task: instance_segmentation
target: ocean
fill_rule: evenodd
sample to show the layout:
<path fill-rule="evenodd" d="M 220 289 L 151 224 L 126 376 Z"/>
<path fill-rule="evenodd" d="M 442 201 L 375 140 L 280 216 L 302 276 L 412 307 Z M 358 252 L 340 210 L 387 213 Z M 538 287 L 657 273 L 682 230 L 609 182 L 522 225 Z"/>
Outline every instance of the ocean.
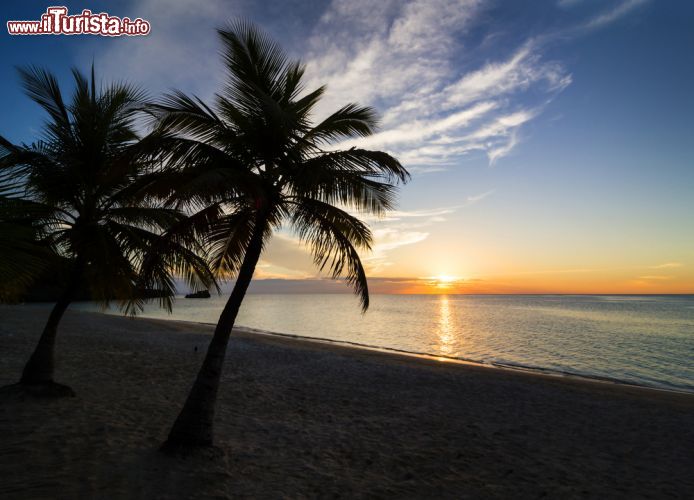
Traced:
<path fill-rule="evenodd" d="M 236 325 L 273 332 L 309 337 L 450 359 L 617 381 L 660 388 L 694 392 L 694 296 L 444 295 L 372 295 L 369 311 L 362 315 L 356 297 L 346 294 L 247 294 Z M 177 299 L 171 316 L 155 304 L 148 304 L 141 316 L 208 323 L 216 323 L 227 296 L 214 296 L 210 299 Z M 72 306 L 78 309 L 95 310 L 96 305 L 83 303 Z M 105 312 L 118 314 L 117 308 Z"/>

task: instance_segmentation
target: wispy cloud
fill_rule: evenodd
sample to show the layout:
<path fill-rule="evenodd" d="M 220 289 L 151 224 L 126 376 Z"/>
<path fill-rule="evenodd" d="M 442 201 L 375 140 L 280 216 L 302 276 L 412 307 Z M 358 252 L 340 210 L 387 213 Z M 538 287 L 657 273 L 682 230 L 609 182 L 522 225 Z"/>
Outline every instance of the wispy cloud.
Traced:
<path fill-rule="evenodd" d="M 325 11 L 308 42 L 309 52 L 307 56 L 308 68 L 314 86 L 327 83 L 329 91 L 323 110 L 331 110 L 344 103 L 354 101 L 377 104 L 382 110 L 400 104 L 403 94 L 428 95 L 436 84 L 449 76 L 451 58 L 459 47 L 455 37 L 470 28 L 482 4 L 481 0 L 416 0 L 408 3 L 390 0 L 375 3 L 368 0 L 356 0 L 349 2 L 334 0 Z"/>
<path fill-rule="evenodd" d="M 664 263 L 656 265 L 649 267 L 652 269 L 667 269 L 678 268 L 683 266 L 683 264 L 679 262 L 666 262 L 668 263 Z"/>
<path fill-rule="evenodd" d="M 385 271 L 387 267 L 393 266 L 393 263 L 389 257 L 389 252 L 398 248 L 418 243 L 423 241 L 428 238 L 429 234 L 428 232 L 409 230 L 393 227 L 378 227 L 373 230 L 373 233 L 375 242 L 370 253 L 362 257 L 368 273 L 372 273 L 377 274 Z"/>
<path fill-rule="evenodd" d="M 445 133 L 458 129 L 465 128 L 478 118 L 482 117 L 498 106 L 494 102 L 481 102 L 472 107 L 455 112 L 443 117 L 425 120 L 415 119 L 401 126 L 389 129 L 365 138 L 343 142 L 335 147 L 350 147 L 356 145 L 373 148 L 400 145 L 404 143 L 409 144 L 420 143 L 434 136 L 440 136 Z"/>
<path fill-rule="evenodd" d="M 603 27 L 614 22 L 628 14 L 636 8 L 648 2 L 648 0 L 625 0 L 614 8 L 606 12 L 604 12 L 594 17 L 585 24 L 584 28 L 588 29 L 599 28 Z"/>
<path fill-rule="evenodd" d="M 383 113 L 383 130 L 374 136 L 338 145 L 382 148 L 397 155 L 403 163 L 417 172 L 442 169 L 456 162 L 459 157 L 475 152 L 485 152 L 492 164 L 511 152 L 520 141 L 518 130 L 523 124 L 539 115 L 544 103 L 571 83 L 571 76 L 559 62 L 544 60 L 540 48 L 530 39 L 512 51 L 500 50 L 501 58 L 476 64 L 473 50 L 465 47 L 466 33 L 480 22 L 480 14 L 489 4 L 474 0 L 415 1 L 405 4 L 391 1 L 381 2 L 376 10 L 359 8 L 360 1 L 350 7 L 336 0 L 331 5 L 316 28 L 309 44 L 308 71 L 314 84 L 328 83 L 328 98 L 322 111 L 331 110 L 347 102 L 356 101 L 376 106 Z"/>
<path fill-rule="evenodd" d="M 475 195 L 467 197 L 464 206 L 469 206 L 477 203 L 490 196 L 495 193 L 494 189 Z"/>
<path fill-rule="evenodd" d="M 403 219 L 430 219 L 437 218 L 454 213 L 460 206 L 453 206 L 451 207 L 444 207 L 431 209 L 415 210 L 395 210 L 389 211 L 385 217 L 380 217 L 367 214 L 355 214 L 361 219 L 368 222 L 390 222 L 399 221 Z"/>
<path fill-rule="evenodd" d="M 559 64 L 543 62 L 533 41 L 529 40 L 506 60 L 488 63 L 479 69 L 463 75 L 454 83 L 444 88 L 442 93 L 446 104 L 453 106 L 465 105 L 483 98 L 497 97 L 521 90 L 526 90 L 531 86 L 540 82 L 545 83 L 548 91 L 559 90 L 570 84 L 571 78 Z"/>

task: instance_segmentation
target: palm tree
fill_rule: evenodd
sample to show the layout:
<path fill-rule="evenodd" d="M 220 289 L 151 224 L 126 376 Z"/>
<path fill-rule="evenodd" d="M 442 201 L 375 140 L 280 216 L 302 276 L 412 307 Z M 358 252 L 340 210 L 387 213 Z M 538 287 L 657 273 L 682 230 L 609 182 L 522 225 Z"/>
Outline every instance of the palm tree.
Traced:
<path fill-rule="evenodd" d="M 215 404 L 227 346 L 238 312 L 264 247 L 273 232 L 286 224 L 310 247 L 316 265 L 334 278 L 344 277 L 358 295 L 364 312 L 369 306 L 367 279 L 357 249 L 369 249 L 372 241 L 370 229 L 348 210 L 381 214 L 393 207 L 397 184 L 408 180 L 409 174 L 396 159 L 383 152 L 353 148 L 327 150 L 328 145 L 337 140 L 372 134 L 375 127 L 375 115 L 372 109 L 352 104 L 344 106 L 316 125 L 311 124 L 311 114 L 326 88 L 303 92 L 304 66 L 288 59 L 280 47 L 250 23 L 240 21 L 219 32 L 228 79 L 212 108 L 199 99 L 174 91 L 150 109 L 157 119 L 162 161 L 180 168 L 175 195 L 195 213 L 199 231 L 205 234 L 205 243 L 210 246 L 213 271 L 223 275 L 237 275 L 234 287 L 220 316 L 203 363 L 183 408 L 173 426 L 162 450 L 169 451 L 212 445 Z"/>
<path fill-rule="evenodd" d="M 25 93 L 49 114 L 42 140 L 30 145 L 15 145 L 0 136 L 0 170 L 10 181 L 3 195 L 1 222 L 40 241 L 40 245 L 68 261 L 69 273 L 64 289 L 53 308 L 37 345 L 26 365 L 17 388 L 42 395 L 73 395 L 71 389 L 53 381 L 55 344 L 58 324 L 77 292 L 86 287 L 92 298 L 106 304 L 113 298 L 118 298 L 127 311 L 133 314 L 143 307 L 142 286 L 151 286 L 161 292 L 160 303 L 170 309 L 175 287 L 172 273 L 182 273 L 190 282 L 212 284 L 214 279 L 204 259 L 196 255 L 194 244 L 177 230 L 186 216 L 174 209 L 161 207 L 147 192 L 147 187 L 158 174 L 155 167 L 141 154 L 134 126 L 145 96 L 142 91 L 128 84 L 114 84 L 97 90 L 93 67 L 89 79 L 77 70 L 73 70 L 75 89 L 70 102 L 66 104 L 55 76 L 41 68 L 29 67 L 19 71 Z M 37 258 L 25 248 L 5 245 L 4 250 L 24 259 Z M 145 253 L 153 254 L 142 274 Z M 161 235 L 168 231 L 177 236 L 167 239 Z M 30 272 L 23 275 L 25 283 L 30 277 Z"/>

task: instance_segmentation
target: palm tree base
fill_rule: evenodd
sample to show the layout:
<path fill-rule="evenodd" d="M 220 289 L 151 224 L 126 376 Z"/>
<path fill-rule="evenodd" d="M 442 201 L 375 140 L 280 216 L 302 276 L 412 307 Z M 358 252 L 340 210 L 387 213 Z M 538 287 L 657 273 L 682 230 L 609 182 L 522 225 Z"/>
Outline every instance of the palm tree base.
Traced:
<path fill-rule="evenodd" d="M 20 382 L 6 386 L 0 388 L 0 397 L 24 400 L 28 398 L 39 399 L 53 399 L 69 397 L 76 397 L 75 393 L 69 386 L 51 381 L 35 383 Z"/>

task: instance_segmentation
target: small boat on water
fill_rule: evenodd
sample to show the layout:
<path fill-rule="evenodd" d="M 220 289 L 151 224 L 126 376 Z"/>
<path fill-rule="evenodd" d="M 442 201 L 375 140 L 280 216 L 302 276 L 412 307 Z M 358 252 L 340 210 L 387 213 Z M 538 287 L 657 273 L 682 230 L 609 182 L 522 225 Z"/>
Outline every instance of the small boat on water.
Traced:
<path fill-rule="evenodd" d="M 185 298 L 210 298 L 211 296 L 208 290 L 202 290 L 193 293 L 187 294 L 186 293 Z"/>

